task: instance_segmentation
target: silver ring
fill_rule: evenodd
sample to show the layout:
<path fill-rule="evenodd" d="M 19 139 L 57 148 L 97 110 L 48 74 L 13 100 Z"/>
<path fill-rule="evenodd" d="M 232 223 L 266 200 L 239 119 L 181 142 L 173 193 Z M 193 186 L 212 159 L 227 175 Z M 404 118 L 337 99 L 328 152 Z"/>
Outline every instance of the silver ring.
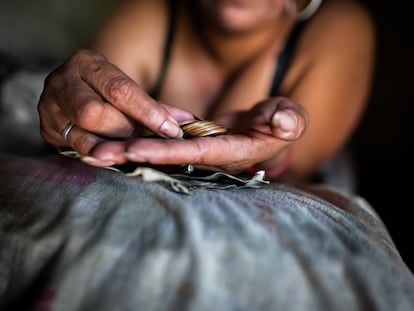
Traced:
<path fill-rule="evenodd" d="M 68 141 L 67 140 L 69 132 L 71 131 L 74 126 L 75 125 L 71 122 L 68 122 L 66 126 L 63 129 L 61 135 L 63 140 L 67 145 L 68 143 Z"/>

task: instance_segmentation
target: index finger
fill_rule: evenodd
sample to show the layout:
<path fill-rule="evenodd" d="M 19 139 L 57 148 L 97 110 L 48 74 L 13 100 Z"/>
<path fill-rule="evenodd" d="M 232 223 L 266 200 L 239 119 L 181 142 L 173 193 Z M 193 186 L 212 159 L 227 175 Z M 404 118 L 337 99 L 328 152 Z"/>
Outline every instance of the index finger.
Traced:
<path fill-rule="evenodd" d="M 176 120 L 160 105 L 153 99 L 134 81 L 117 67 L 113 64 L 106 60 L 105 56 L 86 51 L 81 51 L 74 58 L 79 62 L 79 73 L 86 83 L 95 89 L 101 96 L 115 107 L 125 114 L 141 123 L 155 133 L 164 137 L 182 137 L 182 132 Z"/>

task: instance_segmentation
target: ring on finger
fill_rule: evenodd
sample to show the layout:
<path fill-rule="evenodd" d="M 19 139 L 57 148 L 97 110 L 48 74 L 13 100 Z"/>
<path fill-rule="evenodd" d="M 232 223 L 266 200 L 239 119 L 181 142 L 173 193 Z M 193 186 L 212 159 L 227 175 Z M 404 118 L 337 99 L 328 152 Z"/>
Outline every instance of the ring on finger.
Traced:
<path fill-rule="evenodd" d="M 68 144 L 68 139 L 67 141 L 69 133 L 72 129 L 74 126 L 75 125 L 71 122 L 68 122 L 64 128 L 63 129 L 61 135 L 63 140 L 65 144 Z"/>

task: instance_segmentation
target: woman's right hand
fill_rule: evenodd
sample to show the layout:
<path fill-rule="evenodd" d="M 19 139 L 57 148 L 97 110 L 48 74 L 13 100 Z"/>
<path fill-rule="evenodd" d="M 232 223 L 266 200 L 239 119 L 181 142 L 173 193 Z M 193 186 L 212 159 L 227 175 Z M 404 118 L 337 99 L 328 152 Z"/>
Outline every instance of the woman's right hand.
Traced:
<path fill-rule="evenodd" d="M 177 121 L 193 118 L 190 113 L 177 108 L 159 103 L 148 95 L 140 86 L 114 65 L 107 61 L 105 57 L 98 53 L 88 50 L 78 50 L 66 62 L 49 74 L 45 80 L 44 88 L 38 104 L 38 110 L 40 119 L 41 135 L 46 141 L 57 148 L 64 147 L 71 147 L 82 155 L 87 155 L 97 143 L 107 139 L 122 139 L 129 138 L 143 126 L 145 128 L 162 137 L 175 138 L 182 136 L 182 132 Z M 62 136 L 62 131 L 69 122 L 74 124 L 65 142 Z"/>

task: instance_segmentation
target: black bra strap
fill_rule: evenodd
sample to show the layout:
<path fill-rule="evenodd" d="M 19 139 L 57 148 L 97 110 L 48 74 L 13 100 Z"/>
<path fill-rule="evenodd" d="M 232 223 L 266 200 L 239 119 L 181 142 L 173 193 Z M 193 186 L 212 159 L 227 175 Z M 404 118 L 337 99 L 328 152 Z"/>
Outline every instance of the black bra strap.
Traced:
<path fill-rule="evenodd" d="M 269 94 L 271 97 L 279 95 L 279 89 L 291 62 L 293 58 L 298 40 L 306 22 L 302 21 L 296 24 L 291 32 L 287 41 L 283 49 L 279 54 L 277 59 L 275 73 L 273 79 L 272 85 Z"/>
<path fill-rule="evenodd" d="M 157 99 L 159 97 L 163 83 L 164 83 L 165 77 L 167 70 L 168 64 L 171 56 L 171 52 L 175 30 L 176 22 L 176 0 L 169 0 L 169 21 L 165 43 L 164 48 L 162 61 L 160 71 L 158 75 L 158 79 L 155 85 L 150 94 L 153 98 Z"/>

